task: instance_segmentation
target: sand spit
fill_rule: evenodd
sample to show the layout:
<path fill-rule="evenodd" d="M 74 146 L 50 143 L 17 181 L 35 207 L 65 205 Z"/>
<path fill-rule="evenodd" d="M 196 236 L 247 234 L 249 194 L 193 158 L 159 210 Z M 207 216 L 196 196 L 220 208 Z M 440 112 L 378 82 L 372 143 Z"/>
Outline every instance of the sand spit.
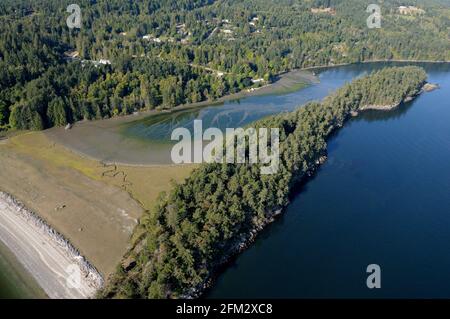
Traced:
<path fill-rule="evenodd" d="M 0 191 L 0 239 L 12 252 L 36 280 L 50 298 L 59 299 L 81 299 L 94 297 L 95 293 L 104 283 L 102 276 L 78 251 L 74 246 L 59 233 L 52 228 L 41 218 L 29 210 L 22 204 L 6 193 Z M 76 274 L 78 270 L 80 275 Z"/>

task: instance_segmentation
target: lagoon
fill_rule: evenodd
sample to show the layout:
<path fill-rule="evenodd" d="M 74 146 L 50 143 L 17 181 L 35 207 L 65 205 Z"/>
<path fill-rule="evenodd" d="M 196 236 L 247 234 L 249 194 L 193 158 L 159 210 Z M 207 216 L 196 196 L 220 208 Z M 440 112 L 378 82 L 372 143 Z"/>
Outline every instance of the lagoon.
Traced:
<path fill-rule="evenodd" d="M 261 233 L 254 245 L 237 257 L 218 278 L 215 286 L 208 293 L 208 298 L 249 298 L 266 297 L 331 298 L 385 297 L 389 298 L 450 297 L 450 188 L 450 64 L 419 64 L 427 70 L 430 82 L 440 83 L 441 89 L 423 95 L 391 112 L 366 112 L 352 120 L 329 141 L 329 160 L 307 184 L 299 186 L 283 216 Z M 219 128 L 245 126 L 263 117 L 292 110 L 308 101 L 321 99 L 351 80 L 385 66 L 406 65 L 412 63 L 366 63 L 316 70 L 320 82 L 293 93 L 255 96 L 205 107 L 160 114 L 125 122 L 119 120 L 90 122 L 75 128 L 68 134 L 51 129 L 48 134 L 57 140 L 63 134 L 73 139 L 63 141 L 67 146 L 82 154 L 102 160 L 132 164 L 167 163 L 170 157 L 170 134 L 173 128 L 183 126 L 191 129 L 194 119 L 202 119 L 204 128 L 213 126 Z M 2 277 L 0 281 L 1 297 L 29 297 L 28 293 L 15 289 L 23 284 L 23 279 Z M 370 291 L 366 286 L 366 266 L 374 263 L 380 265 L 382 274 L 382 289 Z"/>

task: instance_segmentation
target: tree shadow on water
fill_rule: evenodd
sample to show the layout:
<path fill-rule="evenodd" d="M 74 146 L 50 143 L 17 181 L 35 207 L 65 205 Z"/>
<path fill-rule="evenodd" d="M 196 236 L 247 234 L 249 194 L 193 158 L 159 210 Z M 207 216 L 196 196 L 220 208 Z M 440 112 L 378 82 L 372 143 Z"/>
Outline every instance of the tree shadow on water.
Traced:
<path fill-rule="evenodd" d="M 417 101 L 417 97 L 415 100 L 408 102 L 402 102 L 399 106 L 392 110 L 385 110 L 387 111 L 379 110 L 369 110 L 361 112 L 358 116 L 351 120 L 357 122 L 364 121 L 370 123 L 370 122 L 383 121 L 396 120 L 400 119 L 406 115 L 411 109 Z"/>

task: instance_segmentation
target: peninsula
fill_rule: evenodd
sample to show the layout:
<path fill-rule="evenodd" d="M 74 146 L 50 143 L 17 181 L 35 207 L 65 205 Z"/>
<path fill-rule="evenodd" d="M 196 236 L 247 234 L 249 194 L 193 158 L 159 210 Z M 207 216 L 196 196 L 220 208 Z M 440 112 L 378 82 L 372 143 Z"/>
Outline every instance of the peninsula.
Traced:
<path fill-rule="evenodd" d="M 146 213 L 137 229 L 133 247 L 126 255 L 117 272 L 110 278 L 109 283 L 98 295 L 103 298 L 188 298 L 200 296 L 211 283 L 220 266 L 249 245 L 261 230 L 275 218 L 289 203 L 290 190 L 301 181 L 305 181 L 326 159 L 327 139 L 331 133 L 342 127 L 354 112 L 362 111 L 369 105 L 399 105 L 404 101 L 418 95 L 426 83 L 427 76 L 425 71 L 418 67 L 394 67 L 384 69 L 354 81 L 346 85 L 325 99 L 322 103 L 312 102 L 291 113 L 278 115 L 258 121 L 255 127 L 279 127 L 281 132 L 280 149 L 280 168 L 278 174 L 261 176 L 258 165 L 242 164 L 205 164 L 194 170 L 184 183 L 176 185 L 168 194 L 162 196 L 154 209 Z"/>

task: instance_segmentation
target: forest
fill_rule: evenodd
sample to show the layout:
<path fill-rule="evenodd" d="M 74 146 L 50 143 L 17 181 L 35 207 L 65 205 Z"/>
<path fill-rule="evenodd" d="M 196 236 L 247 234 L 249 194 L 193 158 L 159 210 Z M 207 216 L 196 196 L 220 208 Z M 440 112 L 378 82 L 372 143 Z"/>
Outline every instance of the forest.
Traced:
<path fill-rule="evenodd" d="M 0 130 L 21 129 L 39 130 L 83 120 L 102 119 L 152 109 L 169 109 L 179 105 L 214 99 L 252 87 L 268 84 L 280 73 L 298 68 L 385 59 L 424 60 L 441 61 L 450 59 L 450 0 L 385 0 L 382 5 L 382 29 L 369 29 L 366 24 L 368 0 L 278 0 L 146 0 L 134 1 L 112 0 L 78 0 L 82 15 L 82 27 L 71 29 L 66 25 L 68 1 L 52 0 L 3 0 L 0 4 Z M 399 5 L 415 5 L 425 11 L 419 15 L 403 15 L 396 12 Z"/>
<path fill-rule="evenodd" d="M 419 94 L 427 79 L 427 74 L 421 67 L 401 67 L 385 68 L 347 84 L 320 102 L 312 102 L 292 112 L 269 117 L 252 124 L 252 127 L 280 128 L 280 167 L 277 173 L 272 175 L 261 175 L 259 164 L 202 164 L 181 184 L 174 185 L 171 191 L 161 195 L 154 209 L 145 213 L 133 237 L 132 247 L 105 288 L 99 293 L 98 298 L 173 298 L 194 297 L 201 293 L 220 265 L 234 254 L 273 218 L 274 212 L 285 208 L 289 203 L 291 189 L 314 173 L 327 151 L 327 140 L 334 131 L 340 128 L 357 112 L 369 105 L 396 105 L 408 98 Z"/>

